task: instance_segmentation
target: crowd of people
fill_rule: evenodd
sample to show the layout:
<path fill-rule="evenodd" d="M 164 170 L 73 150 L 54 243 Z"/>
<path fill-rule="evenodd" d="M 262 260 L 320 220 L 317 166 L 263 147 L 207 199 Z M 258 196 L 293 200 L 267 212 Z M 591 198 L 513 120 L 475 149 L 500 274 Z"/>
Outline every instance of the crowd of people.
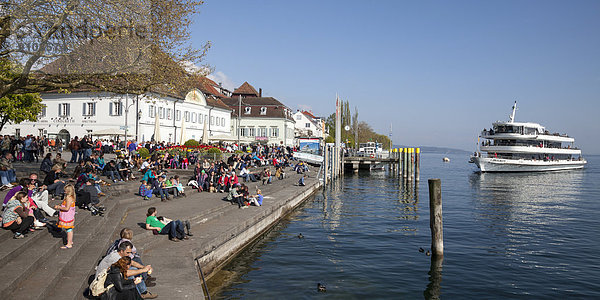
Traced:
<path fill-rule="evenodd" d="M 209 160 L 202 156 L 202 152 L 194 149 L 190 151 L 168 151 L 173 145 L 161 143 L 148 143 L 138 144 L 133 141 L 119 143 L 75 137 L 65 145 L 57 139 L 50 144 L 46 138 L 0 136 L 1 155 L 0 160 L 1 190 L 7 190 L 0 219 L 3 228 L 12 231 L 15 239 L 21 239 L 31 232 L 49 227 L 62 233 L 65 241 L 60 249 L 73 248 L 73 233 L 75 226 L 76 208 L 88 210 L 94 215 L 103 215 L 104 209 L 100 202 L 105 187 L 115 183 L 136 180 L 140 181 L 139 196 L 145 201 L 157 196 L 163 201 L 186 196 L 186 188 L 196 192 L 225 193 L 224 199 L 241 208 L 263 205 L 264 197 L 258 184 L 269 185 L 286 178 L 286 171 L 303 174 L 309 170 L 307 164 L 294 160 L 293 153 L 296 149 L 290 147 L 257 145 L 246 146 L 228 145 L 217 145 L 220 150 L 232 153 Z M 147 291 L 147 284 L 152 281 L 150 265 L 144 265 L 131 241 L 133 230 L 125 228 L 97 267 L 96 280 L 103 281 L 95 285 L 107 299 L 144 299 L 157 297 Z M 173 220 L 159 215 L 156 207 L 149 207 L 144 227 L 157 235 L 167 235 L 170 240 L 176 242 L 188 239 L 191 225 L 189 221 Z M 17 179 L 13 162 L 38 163 L 42 156 L 38 171 L 29 173 L 28 177 Z M 179 175 L 170 173 L 174 169 L 194 169 L 191 177 L 182 179 Z M 61 157 L 63 146 L 71 151 L 71 159 L 67 161 Z M 257 183 L 256 193 L 251 194 L 247 184 Z M 113 159 L 105 159 L 105 153 L 116 153 Z M 50 206 L 50 200 L 61 201 L 58 205 Z M 142 148 L 148 149 L 146 157 L 142 157 Z M 304 174 L 297 184 L 304 185 Z M 68 166 L 72 166 L 72 171 L 66 172 Z"/>

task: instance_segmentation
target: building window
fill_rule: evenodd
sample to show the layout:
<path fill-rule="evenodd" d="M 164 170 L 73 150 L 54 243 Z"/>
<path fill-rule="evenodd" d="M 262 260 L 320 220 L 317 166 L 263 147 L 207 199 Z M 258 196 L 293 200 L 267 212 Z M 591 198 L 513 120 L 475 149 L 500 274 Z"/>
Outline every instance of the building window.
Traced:
<path fill-rule="evenodd" d="M 167 109 L 167 119 L 170 120 L 172 119 L 172 109 L 168 108 Z"/>
<path fill-rule="evenodd" d="M 310 123 L 305 123 L 305 128 L 310 128 Z"/>
<path fill-rule="evenodd" d="M 184 114 L 185 123 L 186 122 L 190 122 L 190 115 L 189 111 L 185 111 Z"/>
<path fill-rule="evenodd" d="M 262 115 L 266 115 L 267 111 L 267 107 L 261 107 L 260 114 Z"/>
<path fill-rule="evenodd" d="M 271 128 L 271 132 L 270 136 L 272 137 L 276 137 L 275 138 L 279 136 L 278 131 L 279 133 L 278 127 L 273 127 Z"/>
<path fill-rule="evenodd" d="M 249 134 L 248 136 L 252 137 L 256 136 L 255 133 L 255 129 L 256 128 L 252 127 L 247 128 L 249 129 Z"/>
<path fill-rule="evenodd" d="M 198 123 L 201 124 L 202 124 L 202 118 L 203 120 L 202 116 L 203 116 L 200 112 L 198 115 Z"/>
<path fill-rule="evenodd" d="M 267 133 L 267 128 L 263 127 L 264 128 L 259 128 L 259 136 L 263 137 L 267 137 L 268 136 Z"/>
<path fill-rule="evenodd" d="M 242 127 L 240 127 L 240 136 L 248 136 L 249 130 L 248 132 L 248 128 Z"/>
<path fill-rule="evenodd" d="M 214 122 L 215 117 L 213 116 L 211 116 L 210 121 L 210 125 L 214 125 L 214 124 L 215 120 Z"/>
<path fill-rule="evenodd" d="M 180 110 L 176 110 L 176 121 L 180 121 L 181 119 L 181 112 Z"/>
<path fill-rule="evenodd" d="M 215 121 L 216 123 L 215 124 L 216 126 L 220 126 L 220 119 L 218 118 L 217 117 Z"/>
<path fill-rule="evenodd" d="M 221 118 L 221 126 L 225 126 L 225 118 Z"/>
<path fill-rule="evenodd" d="M 68 103 L 59 103 L 58 115 L 61 117 L 66 117 L 70 116 L 70 104 Z"/>
<path fill-rule="evenodd" d="M 303 119 L 302 118 L 302 115 L 297 115 L 296 119 L 299 120 Z"/>
<path fill-rule="evenodd" d="M 251 112 L 251 107 L 245 107 L 245 114 L 250 114 Z"/>
<path fill-rule="evenodd" d="M 197 113 L 193 112 L 191 115 L 191 121 L 192 123 L 196 123 L 197 121 Z"/>
<path fill-rule="evenodd" d="M 149 116 L 150 118 L 154 118 L 156 114 L 155 106 L 153 105 L 149 105 Z"/>
<path fill-rule="evenodd" d="M 122 103 L 119 101 L 114 101 L 109 103 L 109 114 L 112 116 L 121 116 L 122 114 Z"/>
<path fill-rule="evenodd" d="M 38 116 L 38 118 L 41 118 L 46 116 L 46 111 L 47 107 L 44 103 L 42 106 L 42 108 Z"/>
<path fill-rule="evenodd" d="M 83 103 L 83 107 L 82 114 L 84 116 L 95 116 L 96 113 L 95 108 L 95 103 L 93 102 L 86 102 L 88 103 Z"/>

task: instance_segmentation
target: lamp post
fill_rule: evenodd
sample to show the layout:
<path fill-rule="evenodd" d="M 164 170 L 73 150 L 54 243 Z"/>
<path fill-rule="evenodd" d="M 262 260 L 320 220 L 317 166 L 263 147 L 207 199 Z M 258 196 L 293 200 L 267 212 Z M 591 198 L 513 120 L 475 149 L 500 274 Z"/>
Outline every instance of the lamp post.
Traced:
<path fill-rule="evenodd" d="M 176 103 L 179 102 L 179 99 L 175 99 L 173 105 L 173 116 L 172 114 L 173 122 L 174 131 L 173 136 L 173 142 L 176 143 Z"/>
<path fill-rule="evenodd" d="M 134 105 L 135 103 L 137 106 L 137 94 L 136 96 L 136 100 L 131 104 L 127 103 L 129 99 L 128 94 L 126 94 L 125 113 L 125 143 L 127 143 L 128 137 L 128 115 L 130 107 Z M 136 135 L 137 135 L 137 119 L 136 121 Z M 137 140 L 137 136 L 136 136 L 136 140 Z M 136 111 L 137 113 L 137 108 Z"/>

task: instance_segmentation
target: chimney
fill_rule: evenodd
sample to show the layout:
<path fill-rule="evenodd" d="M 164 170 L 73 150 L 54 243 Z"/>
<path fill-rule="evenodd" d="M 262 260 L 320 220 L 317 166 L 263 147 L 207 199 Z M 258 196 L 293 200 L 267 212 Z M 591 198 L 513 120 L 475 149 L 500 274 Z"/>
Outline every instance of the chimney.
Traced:
<path fill-rule="evenodd" d="M 262 97 L 262 88 L 259 88 L 259 97 Z"/>

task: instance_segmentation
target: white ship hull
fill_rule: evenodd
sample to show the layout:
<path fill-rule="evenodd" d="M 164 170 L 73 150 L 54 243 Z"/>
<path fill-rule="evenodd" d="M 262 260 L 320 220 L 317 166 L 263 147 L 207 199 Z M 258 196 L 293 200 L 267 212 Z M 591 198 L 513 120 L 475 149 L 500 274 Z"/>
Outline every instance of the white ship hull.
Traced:
<path fill-rule="evenodd" d="M 561 160 L 557 161 L 529 160 L 516 160 L 496 158 L 488 158 L 471 156 L 471 161 L 477 165 L 482 172 L 531 172 L 554 171 L 578 169 L 582 169 L 587 162 L 584 160 Z"/>

